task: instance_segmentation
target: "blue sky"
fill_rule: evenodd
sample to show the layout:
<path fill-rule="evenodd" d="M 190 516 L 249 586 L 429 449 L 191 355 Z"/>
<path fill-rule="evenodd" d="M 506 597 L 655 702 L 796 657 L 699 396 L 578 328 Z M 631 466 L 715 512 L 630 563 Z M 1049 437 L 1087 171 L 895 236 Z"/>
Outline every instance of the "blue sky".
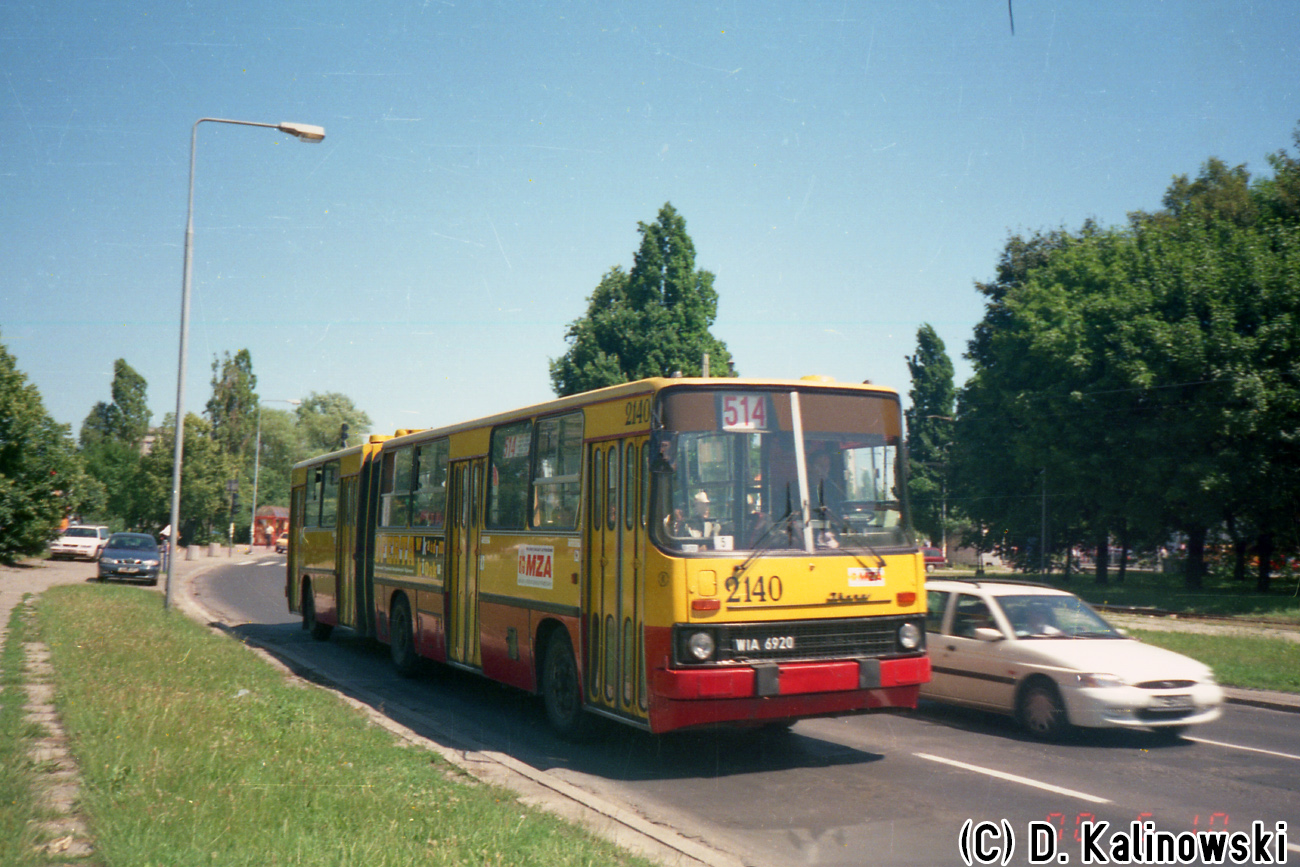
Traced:
<path fill-rule="evenodd" d="M 336 391 L 349 395 L 382 432 L 458 421 L 550 398 L 548 360 L 565 352 L 564 332 L 608 268 L 631 265 L 638 221 L 651 222 L 666 201 L 678 208 L 721 297 L 714 333 L 728 344 L 741 375 L 791 377 L 815 373 L 909 389 L 905 359 L 923 322 L 935 325 L 964 379 L 963 351 L 983 308 L 972 283 L 991 277 L 1009 232 L 1122 221 L 1130 210 L 1157 208 L 1172 175 L 1193 174 L 1210 155 L 1267 175 L 1266 154 L 1288 147 L 1300 117 L 1300 3 L 1014 0 L 1015 35 L 1004 0 L 933 2 L 391 2 L 121 2 L 55 0 L 0 6 L 0 339 L 41 392 L 52 416 L 77 430 L 95 402 L 108 399 L 114 359 L 123 358 L 147 378 L 155 423 L 174 408 L 190 131 L 198 117 L 323 125 L 327 140 L 309 146 L 274 130 L 202 123 L 198 137 L 188 411 L 203 409 L 215 354 L 249 349 L 265 401 Z"/>

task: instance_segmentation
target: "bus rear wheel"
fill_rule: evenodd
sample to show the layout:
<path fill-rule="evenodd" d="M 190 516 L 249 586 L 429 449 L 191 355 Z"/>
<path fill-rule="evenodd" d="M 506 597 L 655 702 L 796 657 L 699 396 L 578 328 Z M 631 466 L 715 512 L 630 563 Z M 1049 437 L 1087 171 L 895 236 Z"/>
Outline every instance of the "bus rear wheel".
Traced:
<path fill-rule="evenodd" d="M 314 595 L 308 583 L 303 585 L 301 610 L 303 622 L 303 629 L 309 632 L 313 639 L 320 641 L 328 640 L 332 633 L 332 625 L 319 622 L 316 618 L 314 603 Z"/>
<path fill-rule="evenodd" d="M 579 741 L 589 737 L 591 730 L 591 717 L 582 709 L 581 686 L 572 648 L 567 632 L 562 628 L 558 628 L 549 636 L 541 673 L 541 690 L 549 724 L 561 738 L 571 741 Z"/>
<path fill-rule="evenodd" d="M 414 624 L 409 604 L 404 595 L 398 595 L 393 600 L 390 617 L 390 650 L 393 663 L 398 673 L 405 677 L 412 677 L 417 671 L 419 659 L 415 649 Z"/>

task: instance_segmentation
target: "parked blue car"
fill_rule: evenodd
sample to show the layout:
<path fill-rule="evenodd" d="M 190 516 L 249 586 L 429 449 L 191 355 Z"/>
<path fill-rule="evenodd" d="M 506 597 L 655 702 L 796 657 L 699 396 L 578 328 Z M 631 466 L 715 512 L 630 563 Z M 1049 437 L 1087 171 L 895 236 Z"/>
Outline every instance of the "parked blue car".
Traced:
<path fill-rule="evenodd" d="M 110 537 L 101 554 L 98 567 L 98 576 L 100 580 L 116 579 L 121 580 L 143 581 L 153 585 L 157 584 L 161 563 L 161 553 L 156 541 L 151 535 L 136 533 L 115 533 Z"/>

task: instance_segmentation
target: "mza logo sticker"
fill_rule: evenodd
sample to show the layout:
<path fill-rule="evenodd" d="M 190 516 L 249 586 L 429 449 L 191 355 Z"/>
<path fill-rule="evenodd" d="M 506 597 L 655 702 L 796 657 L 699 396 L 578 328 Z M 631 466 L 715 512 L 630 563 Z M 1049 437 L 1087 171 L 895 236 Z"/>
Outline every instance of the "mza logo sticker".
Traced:
<path fill-rule="evenodd" d="M 554 549 L 550 546 L 521 545 L 519 548 L 517 574 L 517 582 L 520 586 L 553 589 Z"/>
<path fill-rule="evenodd" d="M 884 567 L 875 567 L 848 568 L 848 586 L 853 587 L 885 586 Z"/>

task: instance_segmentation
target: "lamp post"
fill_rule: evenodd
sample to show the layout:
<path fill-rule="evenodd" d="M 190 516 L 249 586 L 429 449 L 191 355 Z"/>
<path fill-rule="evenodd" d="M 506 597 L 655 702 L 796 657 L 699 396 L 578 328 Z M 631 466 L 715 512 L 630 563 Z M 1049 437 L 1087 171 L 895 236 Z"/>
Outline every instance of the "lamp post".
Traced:
<path fill-rule="evenodd" d="M 260 444 L 261 412 L 262 404 L 266 402 L 283 402 L 295 406 L 301 405 L 301 400 L 295 399 L 269 399 L 265 401 L 259 401 L 257 408 L 257 425 L 255 443 L 255 460 L 250 521 L 250 534 L 249 551 L 251 555 L 255 540 L 255 520 L 257 505 L 258 482 L 260 463 Z"/>
<path fill-rule="evenodd" d="M 212 122 L 277 129 L 307 142 L 321 142 L 326 134 L 322 127 L 297 123 L 274 124 L 216 118 L 200 118 L 192 127 L 190 155 L 187 220 L 184 244 L 184 262 L 180 330 L 172 493 L 171 503 L 169 549 L 164 607 L 170 609 L 173 601 L 174 567 L 180 533 L 180 507 L 184 428 L 184 397 L 191 287 L 193 226 L 194 184 L 198 125 L 204 122 Z"/>

